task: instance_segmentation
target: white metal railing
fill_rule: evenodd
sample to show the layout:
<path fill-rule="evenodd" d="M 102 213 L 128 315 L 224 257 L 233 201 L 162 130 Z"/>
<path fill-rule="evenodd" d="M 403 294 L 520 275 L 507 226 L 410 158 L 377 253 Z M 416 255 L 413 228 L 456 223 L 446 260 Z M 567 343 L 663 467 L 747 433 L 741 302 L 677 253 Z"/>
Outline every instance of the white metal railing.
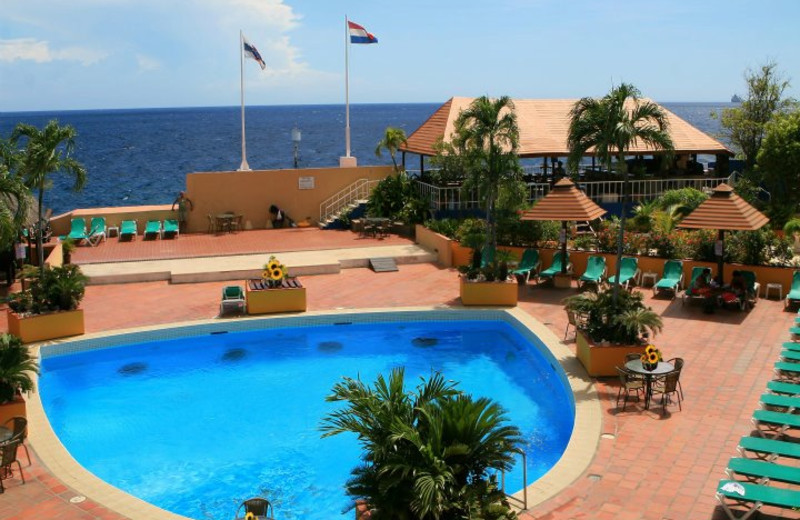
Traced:
<path fill-rule="evenodd" d="M 654 199 L 666 191 L 688 187 L 709 193 L 714 188 L 723 182 L 733 185 L 735 181 L 734 174 L 726 178 L 701 178 L 633 179 L 629 180 L 630 201 L 637 202 Z M 434 211 L 447 210 L 464 210 L 480 208 L 480 203 L 474 191 L 465 192 L 459 185 L 437 186 L 417 180 L 417 189 L 423 199 L 429 201 L 429 208 Z M 623 181 L 619 180 L 594 181 L 578 182 L 579 188 L 594 201 L 607 203 L 620 202 L 623 191 Z M 549 183 L 527 183 L 527 201 L 531 203 L 547 195 L 553 186 Z"/>
<path fill-rule="evenodd" d="M 327 199 L 320 204 L 320 223 L 326 222 L 330 218 L 338 214 L 344 209 L 360 200 L 364 200 L 368 199 L 373 189 L 380 181 L 363 178 L 356 181 L 347 187 Z"/>

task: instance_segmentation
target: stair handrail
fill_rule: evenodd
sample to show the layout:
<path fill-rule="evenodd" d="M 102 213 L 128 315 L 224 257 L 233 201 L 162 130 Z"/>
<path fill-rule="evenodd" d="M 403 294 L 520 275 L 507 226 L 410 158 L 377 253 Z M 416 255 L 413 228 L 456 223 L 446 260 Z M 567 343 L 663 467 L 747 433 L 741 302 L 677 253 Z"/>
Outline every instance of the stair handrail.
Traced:
<path fill-rule="evenodd" d="M 320 223 L 326 222 L 329 218 L 337 214 L 349 205 L 359 200 L 368 199 L 373 189 L 381 180 L 372 180 L 365 178 L 357 180 L 324 201 L 320 205 Z"/>

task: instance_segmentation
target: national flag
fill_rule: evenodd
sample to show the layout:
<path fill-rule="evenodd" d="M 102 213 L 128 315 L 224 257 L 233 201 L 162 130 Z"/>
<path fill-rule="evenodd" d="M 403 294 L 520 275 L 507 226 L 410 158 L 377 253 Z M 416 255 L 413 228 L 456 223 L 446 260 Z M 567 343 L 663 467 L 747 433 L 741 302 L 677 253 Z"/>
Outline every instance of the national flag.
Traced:
<path fill-rule="evenodd" d="M 247 41 L 247 39 L 242 35 L 243 41 L 243 50 L 245 57 L 255 60 L 260 66 L 263 71 L 267 67 L 256 47 Z"/>
<path fill-rule="evenodd" d="M 350 38 L 350 43 L 355 44 L 367 44 L 378 43 L 378 39 L 374 35 L 370 33 L 362 26 L 351 21 L 348 21 L 348 27 Z"/>

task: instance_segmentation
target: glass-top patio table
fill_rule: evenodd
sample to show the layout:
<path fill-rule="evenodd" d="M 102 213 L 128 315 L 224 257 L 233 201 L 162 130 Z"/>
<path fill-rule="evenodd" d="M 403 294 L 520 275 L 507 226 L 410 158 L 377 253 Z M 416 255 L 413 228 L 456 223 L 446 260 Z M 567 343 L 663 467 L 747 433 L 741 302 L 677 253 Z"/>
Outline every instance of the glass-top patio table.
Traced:
<path fill-rule="evenodd" d="M 652 383 L 656 376 L 660 376 L 672 371 L 675 369 L 674 365 L 668 362 L 662 361 L 659 362 L 654 370 L 646 370 L 643 365 L 640 359 L 634 359 L 625 364 L 626 369 L 635 374 L 644 376 L 645 386 L 645 409 L 649 409 L 649 406 L 652 394 Z"/>

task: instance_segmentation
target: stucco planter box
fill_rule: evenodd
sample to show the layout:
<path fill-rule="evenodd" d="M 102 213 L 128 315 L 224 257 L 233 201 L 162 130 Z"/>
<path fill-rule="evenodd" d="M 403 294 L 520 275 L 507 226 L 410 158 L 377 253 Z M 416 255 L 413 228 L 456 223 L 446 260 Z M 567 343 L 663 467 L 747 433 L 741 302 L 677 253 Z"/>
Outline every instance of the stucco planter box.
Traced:
<path fill-rule="evenodd" d="M 306 288 L 301 286 L 291 288 L 259 289 L 252 289 L 250 281 L 245 283 L 245 292 L 247 313 L 251 315 L 271 313 L 306 311 L 307 307 L 306 294 Z"/>
<path fill-rule="evenodd" d="M 8 324 L 9 332 L 21 338 L 24 343 L 28 343 L 84 334 L 85 330 L 83 308 L 71 311 L 61 311 L 45 314 L 26 316 L 20 316 L 9 309 L 8 314 Z"/>
<path fill-rule="evenodd" d="M 616 366 L 623 367 L 625 364 L 625 358 L 627 354 L 636 352 L 641 355 L 644 351 L 647 345 L 596 345 L 579 329 L 576 335 L 577 353 L 578 357 L 590 376 L 595 377 L 617 377 Z"/>
<path fill-rule="evenodd" d="M 566 274 L 556 273 L 553 277 L 553 283 L 555 288 L 564 289 L 568 289 L 572 287 L 572 278 L 571 274 Z"/>
<path fill-rule="evenodd" d="M 15 399 L 12 401 L 0 404 L 0 425 L 4 425 L 10 418 L 19 416 L 27 418 L 26 409 L 26 401 L 18 394 Z"/>
<path fill-rule="evenodd" d="M 516 306 L 518 301 L 518 286 L 515 281 L 497 282 L 470 282 L 461 277 L 460 284 L 460 297 L 463 305 L 482 306 Z"/>

